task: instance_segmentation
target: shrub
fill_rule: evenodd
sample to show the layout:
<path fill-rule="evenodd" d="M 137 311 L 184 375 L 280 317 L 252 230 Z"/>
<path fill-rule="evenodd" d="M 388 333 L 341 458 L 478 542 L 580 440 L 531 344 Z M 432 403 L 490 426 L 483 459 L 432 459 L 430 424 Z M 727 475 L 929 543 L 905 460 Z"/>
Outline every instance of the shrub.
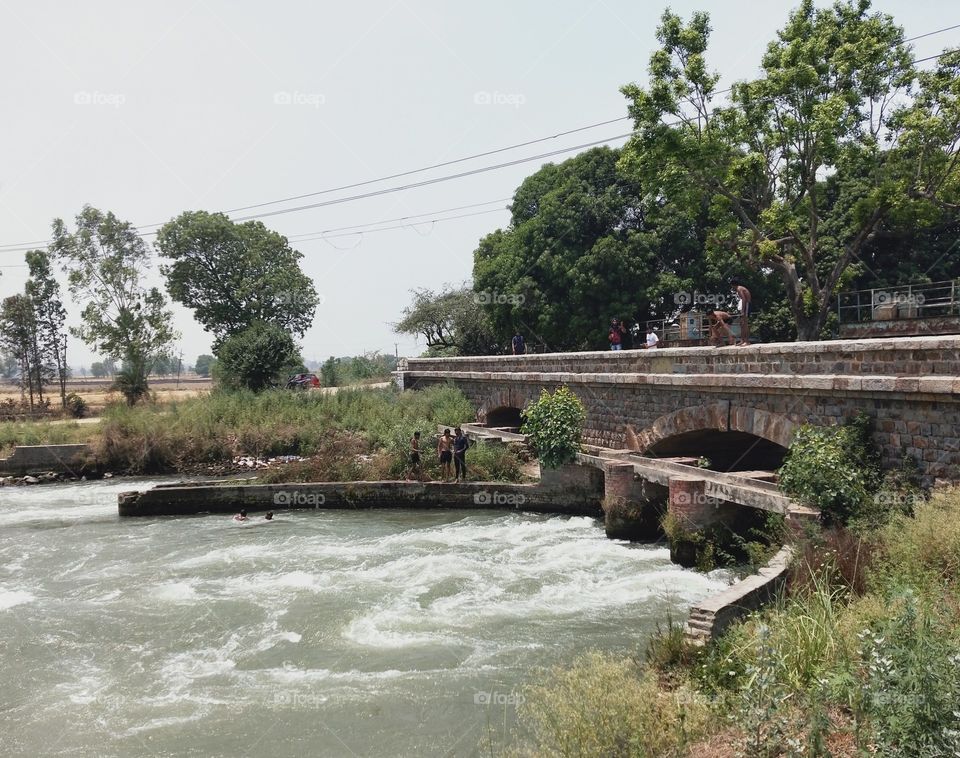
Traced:
<path fill-rule="evenodd" d="M 779 483 L 784 492 L 796 497 L 805 504 L 819 509 L 827 522 L 845 524 L 868 509 L 879 473 L 875 454 L 870 447 L 868 420 L 863 416 L 858 416 L 849 424 L 833 427 L 817 427 L 805 425 L 797 430 L 779 473 Z"/>
<path fill-rule="evenodd" d="M 85 400 L 78 393 L 72 392 L 66 395 L 66 408 L 71 417 L 79 419 L 86 417 L 88 410 L 88 406 Z"/>
<path fill-rule="evenodd" d="M 572 391 L 565 387 L 561 387 L 552 394 L 545 390 L 541 392 L 540 398 L 523 409 L 522 414 L 524 421 L 521 432 L 529 436 L 542 465 L 548 468 L 556 468 L 574 460 L 580 448 L 585 412 L 582 402 Z"/>
<path fill-rule="evenodd" d="M 247 389 L 257 392 L 275 385 L 278 381 L 291 367 L 295 368 L 302 363 L 291 335 L 279 326 L 262 322 L 258 322 L 227 338 L 217 349 L 216 376 L 225 387 Z"/>
<path fill-rule="evenodd" d="M 960 680 L 957 675 L 960 664 L 957 642 L 939 630 L 929 614 L 921 613 L 909 593 L 900 614 L 886 621 L 877 631 L 866 631 L 862 634 L 864 663 L 862 689 L 858 689 L 857 710 L 868 719 L 872 729 L 871 749 L 884 756 L 932 757 L 960 754 Z"/>

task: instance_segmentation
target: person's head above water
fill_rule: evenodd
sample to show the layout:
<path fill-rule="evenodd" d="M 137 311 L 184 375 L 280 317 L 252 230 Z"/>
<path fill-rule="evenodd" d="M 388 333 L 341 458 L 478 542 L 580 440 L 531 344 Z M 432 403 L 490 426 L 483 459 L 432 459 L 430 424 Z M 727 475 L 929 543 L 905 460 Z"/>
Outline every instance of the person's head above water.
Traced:
<path fill-rule="evenodd" d="M 268 511 L 265 516 L 265 520 L 272 520 L 273 518 L 273 513 L 272 511 Z"/>
<path fill-rule="evenodd" d="M 240 512 L 240 516 L 245 517 L 246 517 L 247 513 L 245 509 L 241 509 Z"/>

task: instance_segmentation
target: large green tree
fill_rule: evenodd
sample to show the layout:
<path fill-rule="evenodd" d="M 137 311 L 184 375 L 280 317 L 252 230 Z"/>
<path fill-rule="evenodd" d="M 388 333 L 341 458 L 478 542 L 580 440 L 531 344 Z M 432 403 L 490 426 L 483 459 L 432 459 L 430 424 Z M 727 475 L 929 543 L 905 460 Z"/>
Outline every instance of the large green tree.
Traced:
<path fill-rule="evenodd" d="M 67 273 L 70 292 L 76 301 L 86 303 L 81 315 L 81 326 L 72 330 L 74 334 L 102 354 L 121 362 L 122 367 L 117 380 L 119 388 L 131 405 L 146 393 L 148 376 L 154 360 L 170 348 L 176 336 L 171 324 L 172 315 L 161 292 L 142 283 L 142 273 L 150 267 L 150 252 L 143 239 L 129 222 L 121 221 L 112 213 L 85 206 L 76 219 L 76 231 L 71 233 L 61 219 L 54 220 L 51 252 Z"/>
<path fill-rule="evenodd" d="M 524 333 L 528 341 L 555 350 L 597 347 L 604 345 L 611 317 L 644 320 L 674 309 L 674 293 L 685 289 L 698 269 L 702 244 L 698 222 L 703 210 L 692 203 L 673 206 L 643 192 L 637 180 L 625 179 L 617 170 L 620 151 L 605 147 L 592 149 L 562 163 L 546 165 L 521 183 L 514 196 L 510 226 L 482 238 L 474 255 L 474 289 L 483 301 L 499 340 L 509 339 L 516 329 Z"/>
<path fill-rule="evenodd" d="M 215 348 L 226 338 L 257 322 L 274 324 L 295 336 L 302 336 L 312 323 L 318 299 L 312 280 L 299 269 L 302 254 L 291 247 L 284 236 L 268 229 L 259 221 L 235 223 L 222 213 L 185 212 L 160 228 L 156 245 L 167 262 L 160 267 L 167 279 L 167 289 L 172 299 L 192 309 L 197 321 L 215 337 Z"/>
<path fill-rule="evenodd" d="M 821 335 L 837 290 L 865 268 L 858 263 L 877 231 L 889 219 L 907 219 L 916 228 L 951 209 L 957 186 L 957 142 L 960 135 L 958 76 L 960 57 L 955 51 L 941 57 L 934 72 L 919 75 L 902 31 L 889 16 L 871 12 L 867 0 L 849 0 L 821 10 L 804 0 L 766 50 L 758 79 L 734 84 L 727 107 L 714 107 L 718 77 L 705 62 L 710 29 L 708 15 L 697 12 L 687 24 L 668 10 L 656 32 L 662 47 L 651 56 L 649 86 L 624 86 L 636 132 L 624 152 L 620 167 L 655 194 L 671 197 L 707 192 L 713 228 L 707 248 L 713 258 L 735 253 L 760 276 L 773 271 L 780 279 L 801 340 Z"/>

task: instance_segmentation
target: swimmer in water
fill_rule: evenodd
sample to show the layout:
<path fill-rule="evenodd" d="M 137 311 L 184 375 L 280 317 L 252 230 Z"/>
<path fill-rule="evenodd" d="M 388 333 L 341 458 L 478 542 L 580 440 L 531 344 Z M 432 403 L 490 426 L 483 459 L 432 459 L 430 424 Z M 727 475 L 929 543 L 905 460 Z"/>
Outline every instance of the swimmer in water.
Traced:
<path fill-rule="evenodd" d="M 233 517 L 235 521 L 247 521 L 248 519 L 247 514 L 245 509 L 242 509 L 238 514 Z"/>
<path fill-rule="evenodd" d="M 268 511 L 265 516 L 265 520 L 269 521 L 273 519 L 273 513 L 272 511 Z"/>

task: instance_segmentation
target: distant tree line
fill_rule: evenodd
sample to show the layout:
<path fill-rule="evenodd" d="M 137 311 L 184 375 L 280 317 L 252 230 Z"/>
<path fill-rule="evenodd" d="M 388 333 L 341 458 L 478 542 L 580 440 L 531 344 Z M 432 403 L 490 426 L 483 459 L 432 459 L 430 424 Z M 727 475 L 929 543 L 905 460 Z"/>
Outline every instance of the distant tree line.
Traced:
<path fill-rule="evenodd" d="M 19 383 L 31 408 L 45 402 L 45 387 L 58 384 L 62 405 L 66 408 L 67 353 L 68 335 L 78 338 L 104 357 L 90 366 L 94 377 L 110 379 L 131 405 L 148 394 L 148 377 L 176 373 L 184 368 L 172 347 L 177 338 L 167 298 L 159 289 L 143 284 L 143 274 L 151 266 L 151 252 L 133 225 L 87 205 L 76 218 L 73 231 L 60 218 L 53 221 L 53 240 L 47 251 L 32 250 L 25 254 L 30 274 L 23 292 L 0 302 L 0 369 L 5 377 Z M 259 389 L 276 385 L 287 374 L 304 368 L 296 342 L 311 324 L 318 299 L 311 280 L 299 268 L 300 253 L 290 247 L 286 239 L 258 222 L 234 223 L 224 215 L 189 211 L 159 229 L 156 247 L 164 261 L 160 267 L 170 299 L 191 309 L 197 321 L 214 336 L 213 354 L 197 358 L 196 373 L 215 376 L 223 386 Z M 78 328 L 65 328 L 66 312 L 52 266 L 56 264 L 63 270 L 73 301 L 83 304 Z"/>

